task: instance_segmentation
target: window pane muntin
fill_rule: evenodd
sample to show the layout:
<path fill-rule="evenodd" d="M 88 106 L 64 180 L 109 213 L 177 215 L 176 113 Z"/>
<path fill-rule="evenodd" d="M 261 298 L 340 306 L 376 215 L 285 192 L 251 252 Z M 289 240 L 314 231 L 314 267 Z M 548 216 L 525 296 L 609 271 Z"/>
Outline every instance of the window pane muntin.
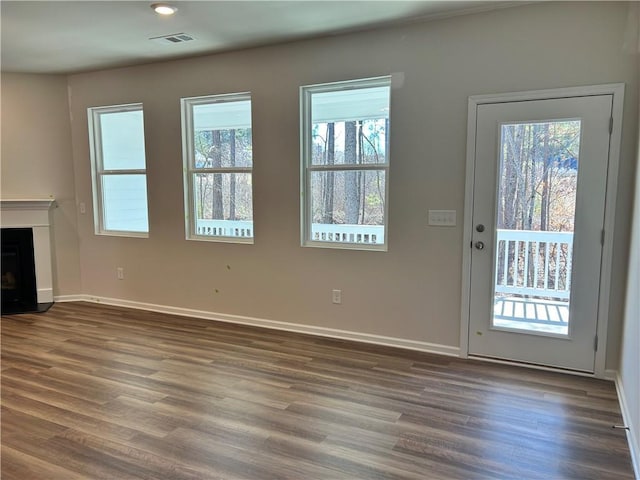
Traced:
<path fill-rule="evenodd" d="M 146 180 L 146 174 L 137 174 L 115 175 L 103 174 L 101 178 L 103 229 L 108 231 L 131 232 L 137 232 L 141 233 L 148 232 L 148 214 Z"/>
<path fill-rule="evenodd" d="M 332 165 L 326 163 L 312 163 L 312 146 L 313 142 L 312 127 L 312 98 L 315 93 L 323 92 L 365 89 L 373 86 L 387 89 L 390 96 L 391 76 L 368 79 L 307 86 L 301 88 L 301 104 L 302 108 L 301 117 L 301 151 L 302 157 L 301 186 L 302 246 L 310 246 L 387 251 L 387 238 L 386 220 L 388 208 L 388 184 L 389 146 L 388 137 L 390 130 L 389 114 L 390 105 L 382 115 L 386 120 L 386 137 L 384 143 L 384 163 L 364 163 L 360 164 L 342 163 L 336 163 Z M 311 224 L 313 206 L 312 177 L 317 173 L 348 171 L 356 170 L 364 172 L 380 173 L 384 179 L 384 192 L 377 197 L 384 198 L 384 228 L 382 241 L 378 238 L 374 246 L 369 242 L 364 244 L 359 241 L 355 243 L 349 243 L 342 238 L 338 241 L 335 237 L 329 240 L 314 238 L 312 233 L 313 227 L 319 224 Z M 333 228 L 340 224 L 324 224 Z M 359 225 L 364 229 L 365 225 Z M 372 226 L 378 228 L 381 226 Z"/>

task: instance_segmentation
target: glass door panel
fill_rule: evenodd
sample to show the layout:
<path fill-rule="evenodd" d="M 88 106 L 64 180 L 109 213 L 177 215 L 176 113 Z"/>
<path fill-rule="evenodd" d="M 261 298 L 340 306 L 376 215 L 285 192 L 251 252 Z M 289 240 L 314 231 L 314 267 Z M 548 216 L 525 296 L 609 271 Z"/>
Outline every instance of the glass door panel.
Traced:
<path fill-rule="evenodd" d="M 491 324 L 493 328 L 566 336 L 569 332 L 571 274 L 580 146 L 581 120 L 564 119 L 534 123 L 507 123 L 501 125 L 499 150 L 500 160 L 497 182 L 496 231 L 494 285 L 494 306 Z"/>

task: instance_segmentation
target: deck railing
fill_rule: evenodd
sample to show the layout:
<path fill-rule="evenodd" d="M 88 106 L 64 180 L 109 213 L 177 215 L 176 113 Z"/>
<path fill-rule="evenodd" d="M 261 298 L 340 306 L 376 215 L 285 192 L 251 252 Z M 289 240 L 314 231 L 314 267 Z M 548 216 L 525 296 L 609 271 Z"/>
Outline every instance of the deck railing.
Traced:
<path fill-rule="evenodd" d="M 384 244 L 384 226 L 380 225 L 327 224 L 312 223 L 312 239 L 316 241 L 353 243 L 364 244 Z M 253 237 L 253 222 L 248 221 L 215 220 L 205 219 L 196 219 L 196 231 L 198 235 L 207 236 L 215 236 L 249 238 Z"/>
<path fill-rule="evenodd" d="M 223 237 L 232 237 L 249 238 L 253 237 L 253 221 L 214 220 L 206 219 L 196 219 L 196 231 L 197 235 Z"/>
<path fill-rule="evenodd" d="M 313 223 L 311 226 L 311 238 L 315 241 L 348 243 L 367 244 L 384 244 L 384 225 L 367 225 L 345 224 L 323 224 Z"/>
<path fill-rule="evenodd" d="M 495 289 L 496 293 L 531 295 L 538 297 L 562 299 L 569 299 L 570 291 L 573 244 L 573 232 L 558 232 L 519 230 L 506 230 L 498 229 L 497 233 L 496 256 L 496 274 Z"/>

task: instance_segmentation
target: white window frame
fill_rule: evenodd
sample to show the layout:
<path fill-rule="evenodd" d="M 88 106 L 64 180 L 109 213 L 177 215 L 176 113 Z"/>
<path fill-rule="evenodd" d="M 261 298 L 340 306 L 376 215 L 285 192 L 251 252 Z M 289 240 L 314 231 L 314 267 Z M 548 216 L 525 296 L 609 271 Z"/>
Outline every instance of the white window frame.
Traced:
<path fill-rule="evenodd" d="M 222 173 L 226 174 L 237 173 L 250 173 L 252 178 L 251 194 L 253 204 L 253 155 L 252 158 L 251 167 L 229 167 L 207 168 L 195 168 L 193 113 L 194 106 L 228 102 L 247 101 L 251 102 L 251 92 L 243 92 L 239 93 L 217 94 L 204 96 L 181 98 L 182 131 L 184 186 L 185 223 L 186 240 L 230 243 L 253 244 L 255 235 L 252 218 L 251 237 L 198 235 L 197 231 L 195 214 L 194 173 Z M 253 130 L 253 120 L 250 128 Z"/>
<path fill-rule="evenodd" d="M 391 96 L 391 84 L 392 76 L 385 76 L 304 86 L 300 87 L 301 143 L 301 246 L 306 247 L 377 251 L 388 251 L 388 223 L 389 175 L 390 152 L 386 152 L 386 162 L 375 164 L 350 164 L 312 165 L 312 115 L 311 100 L 313 94 L 318 93 L 346 90 L 354 90 L 373 87 L 389 87 Z M 336 172 L 347 171 L 383 171 L 385 175 L 384 234 L 384 243 L 378 244 L 312 240 L 311 232 L 312 222 L 312 208 L 311 195 L 306 194 L 311 188 L 311 174 L 318 171 L 332 171 Z M 389 104 L 389 132 L 391 129 L 391 98 Z"/>
<path fill-rule="evenodd" d="M 104 199 L 102 185 L 103 176 L 120 175 L 144 175 L 146 184 L 147 178 L 146 169 L 121 169 L 105 170 L 103 161 L 101 123 L 101 114 L 116 113 L 135 111 L 143 111 L 143 103 L 133 103 L 120 105 L 88 108 L 88 121 L 93 195 L 94 215 L 94 226 L 96 235 L 149 238 L 149 229 L 145 232 L 115 230 L 107 229 L 104 224 Z M 146 191 L 147 209 L 148 215 L 148 190 Z M 146 166 L 146 148 L 145 150 L 145 168 Z"/>

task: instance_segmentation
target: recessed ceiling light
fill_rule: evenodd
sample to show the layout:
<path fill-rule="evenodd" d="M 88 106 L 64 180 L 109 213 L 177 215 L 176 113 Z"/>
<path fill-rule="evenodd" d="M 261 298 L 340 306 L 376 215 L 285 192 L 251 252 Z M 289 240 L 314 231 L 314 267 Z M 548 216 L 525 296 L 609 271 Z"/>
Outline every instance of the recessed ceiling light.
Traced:
<path fill-rule="evenodd" d="M 177 7 L 164 3 L 153 3 L 155 4 L 151 4 L 151 8 L 157 13 L 161 15 L 172 15 L 178 10 Z"/>

